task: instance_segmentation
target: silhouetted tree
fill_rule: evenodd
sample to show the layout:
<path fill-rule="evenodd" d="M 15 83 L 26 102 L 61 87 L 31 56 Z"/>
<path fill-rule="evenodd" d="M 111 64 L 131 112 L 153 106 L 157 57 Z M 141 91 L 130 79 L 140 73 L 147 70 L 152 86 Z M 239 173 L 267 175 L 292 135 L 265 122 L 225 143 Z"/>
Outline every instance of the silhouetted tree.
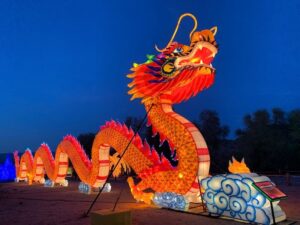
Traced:
<path fill-rule="evenodd" d="M 245 115 L 244 120 L 245 128 L 236 131 L 237 139 L 237 145 L 241 153 L 245 155 L 246 161 L 252 170 L 259 171 L 269 171 L 278 172 L 286 170 L 293 170 L 300 169 L 299 163 L 300 157 L 300 110 L 295 110 L 291 112 L 286 117 L 286 113 L 281 109 L 275 107 L 272 111 L 272 116 L 265 110 L 258 110 L 252 115 Z"/>
<path fill-rule="evenodd" d="M 194 122 L 201 132 L 208 146 L 210 152 L 211 160 L 211 172 L 215 173 L 218 172 L 226 172 L 227 168 L 228 162 L 232 155 L 233 149 L 227 149 L 233 146 L 233 143 L 226 140 L 226 138 L 229 134 L 229 130 L 228 126 L 221 126 L 220 120 L 218 116 L 217 112 L 210 110 L 203 110 L 199 115 L 199 121 Z"/>
<path fill-rule="evenodd" d="M 86 152 L 86 153 L 91 159 L 91 152 L 93 143 L 95 136 L 95 134 L 93 133 L 86 133 L 84 134 L 80 134 L 77 138 L 77 139 L 83 147 Z"/>
<path fill-rule="evenodd" d="M 289 163 L 288 165 L 288 169 L 291 170 L 300 170 L 300 121 L 300 109 L 299 109 L 291 111 L 288 115 L 288 132 L 289 130 L 288 136 L 289 140 L 288 144 L 289 154 L 287 159 Z"/>
<path fill-rule="evenodd" d="M 286 123 L 286 118 L 285 113 L 282 109 L 278 108 L 273 108 L 272 111 L 273 117 L 272 115 L 273 124 L 278 126 L 283 125 L 287 124 Z"/>

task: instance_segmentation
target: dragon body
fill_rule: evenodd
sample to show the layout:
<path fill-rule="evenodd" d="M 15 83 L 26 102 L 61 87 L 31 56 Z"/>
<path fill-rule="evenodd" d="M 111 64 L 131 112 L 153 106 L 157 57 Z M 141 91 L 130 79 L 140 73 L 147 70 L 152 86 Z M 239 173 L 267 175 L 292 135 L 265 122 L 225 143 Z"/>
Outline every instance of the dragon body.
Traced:
<path fill-rule="evenodd" d="M 69 135 L 64 138 L 57 147 L 54 158 L 46 143 L 40 146 L 33 156 L 27 149 L 20 159 L 15 152 L 15 162 L 17 170 L 17 176 L 19 180 L 26 179 L 37 182 L 43 182 L 45 173 L 49 179 L 56 183 L 64 183 L 70 159 L 81 181 L 93 187 L 102 187 L 106 180 L 109 172 L 109 148 L 113 148 L 121 155 L 131 139 L 133 139 L 129 146 L 123 159 L 127 162 L 140 178 L 136 185 L 131 177 L 127 180 L 135 198 L 150 203 L 154 192 L 172 192 L 187 196 L 197 196 L 199 192 L 198 181 L 209 175 L 210 158 L 207 146 L 203 137 L 197 128 L 188 120 L 173 111 L 173 105 L 189 99 L 213 84 L 215 71 L 211 64 L 218 50 L 215 39 L 216 27 L 215 28 L 190 33 L 190 45 L 185 45 L 171 41 L 160 53 L 144 63 L 131 68 L 132 73 L 127 76 L 133 81 L 129 84 L 131 99 L 140 98 L 148 114 L 148 122 L 152 127 L 153 133 L 159 133 L 162 142 L 168 141 L 171 150 L 176 151 L 178 165 L 174 168 L 165 157 L 157 154 L 156 150 L 151 147 L 130 129 L 123 124 L 113 121 L 108 122 L 101 128 L 95 138 L 92 149 L 91 159 L 88 158 L 78 141 L 73 137 Z M 144 192 L 151 189 L 153 192 Z"/>

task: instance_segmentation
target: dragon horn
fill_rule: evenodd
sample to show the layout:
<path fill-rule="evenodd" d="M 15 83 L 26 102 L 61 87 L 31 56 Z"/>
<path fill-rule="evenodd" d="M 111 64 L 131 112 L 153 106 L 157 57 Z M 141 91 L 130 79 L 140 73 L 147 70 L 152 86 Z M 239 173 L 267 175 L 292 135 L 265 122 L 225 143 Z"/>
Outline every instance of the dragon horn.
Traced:
<path fill-rule="evenodd" d="M 190 33 L 190 40 L 191 38 L 191 37 L 194 32 L 197 28 L 198 24 L 196 17 L 190 13 L 184 13 L 186 14 L 182 14 L 179 18 L 174 32 L 169 42 L 165 48 L 161 49 L 158 48 L 156 44 L 155 47 L 155 49 L 159 52 L 163 52 L 163 50 L 167 48 L 171 43 L 174 39 L 179 27 L 181 22 L 184 17 L 188 17 L 192 18 L 194 22 L 194 26 L 191 32 Z"/>

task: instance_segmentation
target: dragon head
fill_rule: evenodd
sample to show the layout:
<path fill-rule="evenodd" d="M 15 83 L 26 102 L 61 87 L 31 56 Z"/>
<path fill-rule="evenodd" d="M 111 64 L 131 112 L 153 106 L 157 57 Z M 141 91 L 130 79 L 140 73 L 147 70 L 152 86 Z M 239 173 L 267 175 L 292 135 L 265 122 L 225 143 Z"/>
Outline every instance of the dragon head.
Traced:
<path fill-rule="evenodd" d="M 192 14 L 183 14 L 179 19 L 174 33 L 167 47 L 162 50 L 157 49 L 160 53 L 155 56 L 148 56 L 148 61 L 140 65 L 136 65 L 130 70 L 134 72 L 126 76 L 134 80 L 128 85 L 131 89 L 128 93 L 132 95 L 131 99 L 142 98 L 143 103 L 156 99 L 166 99 L 173 104 L 182 102 L 197 94 L 204 89 L 212 85 L 213 83 L 216 70 L 212 65 L 214 58 L 218 51 L 218 47 L 215 39 L 215 35 L 217 31 L 216 27 L 206 30 L 198 31 L 194 32 L 197 26 L 197 20 Z M 193 18 L 195 22 L 194 28 L 190 35 L 190 45 L 186 45 L 179 43 L 173 41 L 175 35 L 181 20 L 184 16 L 189 16 Z"/>

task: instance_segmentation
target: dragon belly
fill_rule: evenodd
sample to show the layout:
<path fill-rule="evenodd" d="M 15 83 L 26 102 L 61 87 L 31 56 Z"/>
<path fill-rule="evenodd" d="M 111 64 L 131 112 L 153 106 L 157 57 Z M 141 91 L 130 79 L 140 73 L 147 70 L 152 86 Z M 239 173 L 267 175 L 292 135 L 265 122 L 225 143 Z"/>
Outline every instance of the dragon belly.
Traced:
<path fill-rule="evenodd" d="M 186 194 L 189 192 L 199 192 L 198 177 L 201 179 L 209 174 L 209 170 L 210 160 L 206 144 L 202 136 L 196 127 L 190 122 L 174 112 L 173 112 L 171 104 L 167 104 L 162 104 L 154 105 L 152 110 L 149 114 L 149 119 L 153 127 L 157 131 L 171 143 L 176 150 L 178 161 L 178 165 L 174 170 L 158 172 L 143 180 L 143 187 L 150 187 L 157 192 L 167 192 L 165 191 L 174 192 L 180 194 Z"/>

